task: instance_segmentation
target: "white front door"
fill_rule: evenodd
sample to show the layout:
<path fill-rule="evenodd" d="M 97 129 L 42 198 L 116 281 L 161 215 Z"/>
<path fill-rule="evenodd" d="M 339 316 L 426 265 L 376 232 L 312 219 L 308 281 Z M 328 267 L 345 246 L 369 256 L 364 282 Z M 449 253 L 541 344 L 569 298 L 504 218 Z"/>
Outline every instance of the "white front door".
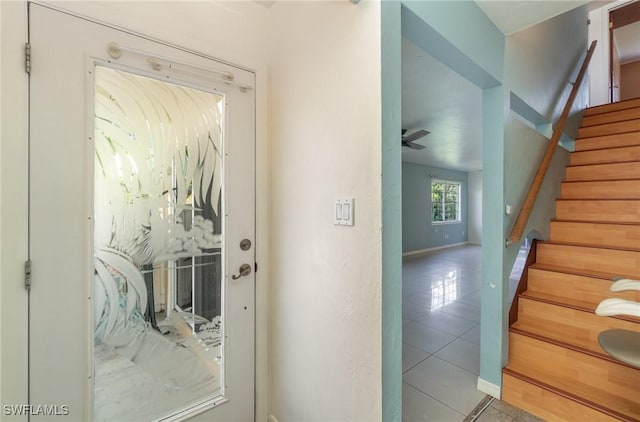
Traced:
<path fill-rule="evenodd" d="M 30 4 L 31 73 L 30 78 L 30 257 L 32 264 L 29 323 L 29 389 L 33 418 L 63 420 L 179 420 L 198 415 L 210 421 L 254 421 L 255 231 L 255 119 L 254 74 L 192 53 L 40 5 Z"/>

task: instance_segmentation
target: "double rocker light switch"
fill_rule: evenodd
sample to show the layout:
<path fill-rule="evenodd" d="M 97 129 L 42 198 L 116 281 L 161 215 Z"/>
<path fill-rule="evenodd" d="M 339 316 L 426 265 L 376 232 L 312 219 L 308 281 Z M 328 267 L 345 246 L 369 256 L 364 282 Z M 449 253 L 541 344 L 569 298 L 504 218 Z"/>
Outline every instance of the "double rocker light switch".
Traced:
<path fill-rule="evenodd" d="M 345 225 L 354 226 L 353 215 L 354 198 L 340 198 L 336 200 L 335 207 L 335 216 L 334 225 Z"/>

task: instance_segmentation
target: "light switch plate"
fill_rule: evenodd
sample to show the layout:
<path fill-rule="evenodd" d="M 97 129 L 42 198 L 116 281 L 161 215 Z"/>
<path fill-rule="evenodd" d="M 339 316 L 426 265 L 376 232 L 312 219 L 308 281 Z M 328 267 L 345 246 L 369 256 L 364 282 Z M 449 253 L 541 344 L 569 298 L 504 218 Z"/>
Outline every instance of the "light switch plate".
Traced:
<path fill-rule="evenodd" d="M 338 198 L 335 203 L 334 216 L 334 225 L 341 225 L 354 226 L 354 198 Z"/>

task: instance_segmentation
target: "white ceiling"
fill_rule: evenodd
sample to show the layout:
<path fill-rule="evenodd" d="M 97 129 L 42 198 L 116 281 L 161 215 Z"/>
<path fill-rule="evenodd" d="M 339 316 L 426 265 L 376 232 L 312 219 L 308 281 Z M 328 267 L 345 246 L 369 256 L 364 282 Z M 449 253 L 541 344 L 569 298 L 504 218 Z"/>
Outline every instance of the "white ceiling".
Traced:
<path fill-rule="evenodd" d="M 614 32 L 614 38 L 616 47 L 622 64 L 634 61 L 640 59 L 640 21 L 615 29 Z"/>
<path fill-rule="evenodd" d="M 476 0 L 477 4 L 502 32 L 506 35 L 516 32 L 566 12 L 589 2 L 589 0 L 567 0 L 563 1 L 517 0 Z"/>
<path fill-rule="evenodd" d="M 482 168 L 482 145 L 481 141 L 482 127 L 482 90 L 462 77 L 409 41 L 403 38 L 402 43 L 402 127 L 408 130 L 407 135 L 419 129 L 429 130 L 430 134 L 420 139 L 416 143 L 424 145 L 425 149 L 419 151 L 408 148 L 402 148 L 402 157 L 404 161 L 444 168 L 466 171 L 478 170 Z"/>

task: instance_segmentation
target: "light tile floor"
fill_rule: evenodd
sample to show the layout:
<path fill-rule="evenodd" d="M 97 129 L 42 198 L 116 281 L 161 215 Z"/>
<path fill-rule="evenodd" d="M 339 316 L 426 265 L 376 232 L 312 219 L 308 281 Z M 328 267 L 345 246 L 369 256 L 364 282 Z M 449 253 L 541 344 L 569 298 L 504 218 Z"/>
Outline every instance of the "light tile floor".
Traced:
<path fill-rule="evenodd" d="M 472 412 L 485 395 L 476 389 L 479 371 L 480 333 L 481 247 L 468 245 L 408 258 L 403 261 L 403 420 L 409 422 L 421 421 L 460 422 Z M 499 401 L 494 401 L 476 421 L 498 420 L 519 421 L 530 415 L 515 408 Z M 492 415 L 503 419 L 486 419 Z"/>

